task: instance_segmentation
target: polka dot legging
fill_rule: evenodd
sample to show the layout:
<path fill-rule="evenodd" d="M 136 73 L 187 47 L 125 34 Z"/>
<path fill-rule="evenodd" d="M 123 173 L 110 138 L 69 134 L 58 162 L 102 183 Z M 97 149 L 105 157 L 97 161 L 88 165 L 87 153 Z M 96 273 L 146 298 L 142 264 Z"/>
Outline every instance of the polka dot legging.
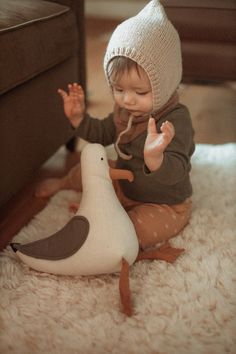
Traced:
<path fill-rule="evenodd" d="M 133 223 L 139 240 L 140 246 L 143 249 L 153 246 L 158 243 L 165 241 L 175 236 L 185 227 L 189 220 L 191 215 L 192 204 L 190 199 L 186 199 L 183 203 L 175 205 L 144 203 L 134 201 L 126 197 L 123 193 L 117 180 L 113 182 L 116 192 L 116 193 L 121 203 L 127 212 Z"/>

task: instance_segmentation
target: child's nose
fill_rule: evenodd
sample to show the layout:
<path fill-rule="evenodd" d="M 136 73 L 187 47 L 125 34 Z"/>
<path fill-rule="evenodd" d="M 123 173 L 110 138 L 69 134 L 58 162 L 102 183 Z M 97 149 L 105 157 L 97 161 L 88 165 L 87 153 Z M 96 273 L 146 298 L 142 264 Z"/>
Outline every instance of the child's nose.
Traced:
<path fill-rule="evenodd" d="M 130 105 L 135 103 L 134 95 L 133 94 L 129 92 L 125 92 L 124 97 L 124 104 Z"/>

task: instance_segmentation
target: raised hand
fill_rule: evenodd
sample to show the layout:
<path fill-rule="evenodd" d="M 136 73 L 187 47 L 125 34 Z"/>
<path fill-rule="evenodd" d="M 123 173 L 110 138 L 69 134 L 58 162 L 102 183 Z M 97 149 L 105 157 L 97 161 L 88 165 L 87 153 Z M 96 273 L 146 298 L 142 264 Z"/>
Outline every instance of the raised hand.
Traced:
<path fill-rule="evenodd" d="M 150 118 L 148 124 L 148 132 L 144 147 L 144 157 L 145 163 L 149 170 L 153 171 L 157 170 L 160 166 L 163 160 L 163 153 L 166 148 L 173 138 L 175 134 L 174 125 L 168 121 L 167 121 L 162 124 L 160 129 L 161 133 L 157 133 L 156 123 L 154 118 Z"/>
<path fill-rule="evenodd" d="M 68 93 L 62 89 L 58 89 L 58 93 L 59 93 L 63 100 L 64 106 L 64 110 L 65 114 L 68 118 L 73 127 L 76 128 L 78 127 L 82 120 L 84 115 L 85 107 L 84 92 L 81 86 L 76 83 L 72 84 L 68 84 Z"/>

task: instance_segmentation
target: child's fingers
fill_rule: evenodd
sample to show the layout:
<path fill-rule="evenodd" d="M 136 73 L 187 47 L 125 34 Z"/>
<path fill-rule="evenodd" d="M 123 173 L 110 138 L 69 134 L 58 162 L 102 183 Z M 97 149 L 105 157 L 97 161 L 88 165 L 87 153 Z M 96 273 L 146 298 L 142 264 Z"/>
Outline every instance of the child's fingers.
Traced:
<path fill-rule="evenodd" d="M 76 85 L 74 84 L 73 88 L 73 92 L 75 93 L 79 96 L 83 98 L 84 98 L 84 93 L 83 89 L 80 85 L 76 84 Z"/>
<path fill-rule="evenodd" d="M 77 91 L 78 84 L 77 83 L 73 83 L 71 86 L 71 92 L 76 93 L 74 92 L 78 92 Z"/>
<path fill-rule="evenodd" d="M 80 86 L 78 86 L 78 90 L 77 91 L 80 96 L 84 98 L 85 94 L 84 96 L 84 91 L 82 87 Z"/>
<path fill-rule="evenodd" d="M 170 125 L 170 122 L 168 121 L 164 121 L 166 122 L 162 123 L 161 128 L 162 132 L 164 130 L 167 130 Z"/>
<path fill-rule="evenodd" d="M 68 95 L 64 90 L 60 89 L 58 89 L 58 92 L 59 94 L 63 99 L 67 97 Z"/>
<path fill-rule="evenodd" d="M 77 97 L 79 96 L 83 98 L 84 98 L 84 92 L 81 86 L 76 83 L 72 83 L 74 84 L 69 84 L 68 87 L 70 97 L 72 95 L 77 95 Z"/>
<path fill-rule="evenodd" d="M 72 85 L 71 83 L 71 90 L 74 92 L 76 92 L 79 86 L 77 83 L 73 83 Z"/>
<path fill-rule="evenodd" d="M 167 121 L 163 123 L 161 127 L 161 130 L 162 132 L 171 136 L 174 136 L 175 132 L 175 130 L 173 124 L 168 121 Z"/>
<path fill-rule="evenodd" d="M 151 117 L 148 122 L 148 125 L 147 130 L 148 134 L 155 134 L 157 133 L 156 122 L 155 124 L 155 119 Z"/>
<path fill-rule="evenodd" d="M 74 84 L 68 84 L 68 88 L 69 94 L 70 95 L 75 92 L 76 83 L 72 83 Z"/>

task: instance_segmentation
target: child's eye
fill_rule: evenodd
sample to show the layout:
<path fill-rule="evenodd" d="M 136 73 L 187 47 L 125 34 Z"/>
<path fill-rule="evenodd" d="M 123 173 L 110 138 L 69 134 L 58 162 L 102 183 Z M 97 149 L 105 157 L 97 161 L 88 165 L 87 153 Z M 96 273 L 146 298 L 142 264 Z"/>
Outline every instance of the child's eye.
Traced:
<path fill-rule="evenodd" d="M 123 90 L 119 88 L 115 88 L 113 89 L 117 92 L 123 92 Z"/>
<path fill-rule="evenodd" d="M 135 92 L 139 95 L 145 95 L 149 92 Z"/>

